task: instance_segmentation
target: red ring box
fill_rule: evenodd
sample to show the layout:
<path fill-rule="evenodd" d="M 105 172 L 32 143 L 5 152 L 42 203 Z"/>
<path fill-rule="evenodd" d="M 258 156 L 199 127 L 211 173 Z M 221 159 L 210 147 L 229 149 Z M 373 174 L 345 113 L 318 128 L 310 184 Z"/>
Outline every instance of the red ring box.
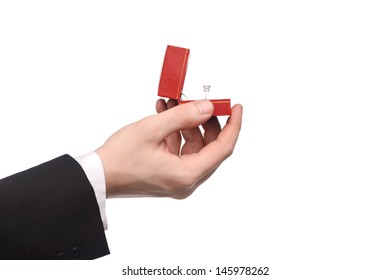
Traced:
<path fill-rule="evenodd" d="M 166 51 L 162 69 L 158 91 L 158 96 L 177 100 L 179 104 L 183 104 L 188 102 L 192 102 L 195 100 L 183 100 L 181 99 L 186 73 L 190 51 L 189 49 L 173 46 L 168 45 Z M 210 99 L 214 106 L 214 111 L 213 116 L 231 115 L 231 108 L 230 99 Z"/>

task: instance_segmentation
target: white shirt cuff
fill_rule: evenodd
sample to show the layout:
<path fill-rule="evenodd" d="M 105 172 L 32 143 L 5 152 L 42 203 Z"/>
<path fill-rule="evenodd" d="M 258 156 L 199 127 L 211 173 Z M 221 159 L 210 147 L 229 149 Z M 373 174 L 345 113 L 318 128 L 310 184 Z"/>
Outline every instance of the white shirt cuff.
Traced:
<path fill-rule="evenodd" d="M 75 157 L 75 160 L 80 164 L 84 171 L 94 190 L 97 201 L 99 206 L 100 214 L 103 224 L 105 231 L 108 227 L 107 220 L 105 211 L 106 205 L 106 189 L 104 171 L 102 163 L 99 157 L 96 152 L 92 152 L 82 156 Z"/>

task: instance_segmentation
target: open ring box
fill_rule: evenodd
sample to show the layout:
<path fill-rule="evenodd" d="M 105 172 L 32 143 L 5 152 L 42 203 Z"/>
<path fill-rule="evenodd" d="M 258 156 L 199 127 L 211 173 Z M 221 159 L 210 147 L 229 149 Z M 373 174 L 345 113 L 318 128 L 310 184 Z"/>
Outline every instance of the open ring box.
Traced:
<path fill-rule="evenodd" d="M 188 62 L 190 51 L 189 49 L 173 46 L 168 45 L 166 51 L 162 69 L 160 81 L 158 91 L 158 96 L 176 100 L 181 104 L 189 102 L 193 102 L 195 100 L 183 100 L 181 99 L 184 83 Z M 214 109 L 213 116 L 218 116 L 231 115 L 231 108 L 230 99 L 213 99 L 209 100 L 214 104 Z"/>

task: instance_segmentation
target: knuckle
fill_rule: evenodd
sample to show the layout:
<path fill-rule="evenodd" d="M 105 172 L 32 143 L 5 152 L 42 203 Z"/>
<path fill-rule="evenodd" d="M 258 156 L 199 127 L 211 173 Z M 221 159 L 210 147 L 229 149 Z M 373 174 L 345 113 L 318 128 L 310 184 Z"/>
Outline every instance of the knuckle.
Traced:
<path fill-rule="evenodd" d="M 183 200 L 189 197 L 192 193 L 193 192 L 186 192 L 188 193 L 183 193 L 177 194 L 171 198 L 173 198 L 179 200 Z"/>
<path fill-rule="evenodd" d="M 193 173 L 191 172 L 182 172 L 179 176 L 175 178 L 174 182 L 172 182 L 172 186 L 174 194 L 181 194 L 192 193 L 194 187 L 197 180 Z"/>
<path fill-rule="evenodd" d="M 181 185 L 180 188 L 184 190 L 187 190 L 192 189 L 193 185 L 194 185 L 194 181 L 193 177 L 187 174 L 187 175 L 182 176 L 180 184 Z"/>
<path fill-rule="evenodd" d="M 232 145 L 228 146 L 227 145 L 226 152 L 227 156 L 229 157 L 233 154 L 234 148 L 234 146 Z"/>
<path fill-rule="evenodd" d="M 233 153 L 234 149 L 234 145 L 229 143 L 223 142 L 225 143 L 221 143 L 223 148 L 224 153 L 226 156 L 226 158 L 230 157 Z"/>

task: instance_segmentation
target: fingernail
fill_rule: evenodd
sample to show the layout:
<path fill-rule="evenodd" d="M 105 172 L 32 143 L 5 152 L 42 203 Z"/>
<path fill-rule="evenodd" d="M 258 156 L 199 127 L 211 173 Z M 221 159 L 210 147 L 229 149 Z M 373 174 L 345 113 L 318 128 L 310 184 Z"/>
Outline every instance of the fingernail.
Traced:
<path fill-rule="evenodd" d="M 210 101 L 206 100 L 201 100 L 196 102 L 195 101 L 196 106 L 197 106 L 200 113 L 203 114 L 207 114 L 211 113 L 214 109 L 214 107 L 212 103 Z"/>

